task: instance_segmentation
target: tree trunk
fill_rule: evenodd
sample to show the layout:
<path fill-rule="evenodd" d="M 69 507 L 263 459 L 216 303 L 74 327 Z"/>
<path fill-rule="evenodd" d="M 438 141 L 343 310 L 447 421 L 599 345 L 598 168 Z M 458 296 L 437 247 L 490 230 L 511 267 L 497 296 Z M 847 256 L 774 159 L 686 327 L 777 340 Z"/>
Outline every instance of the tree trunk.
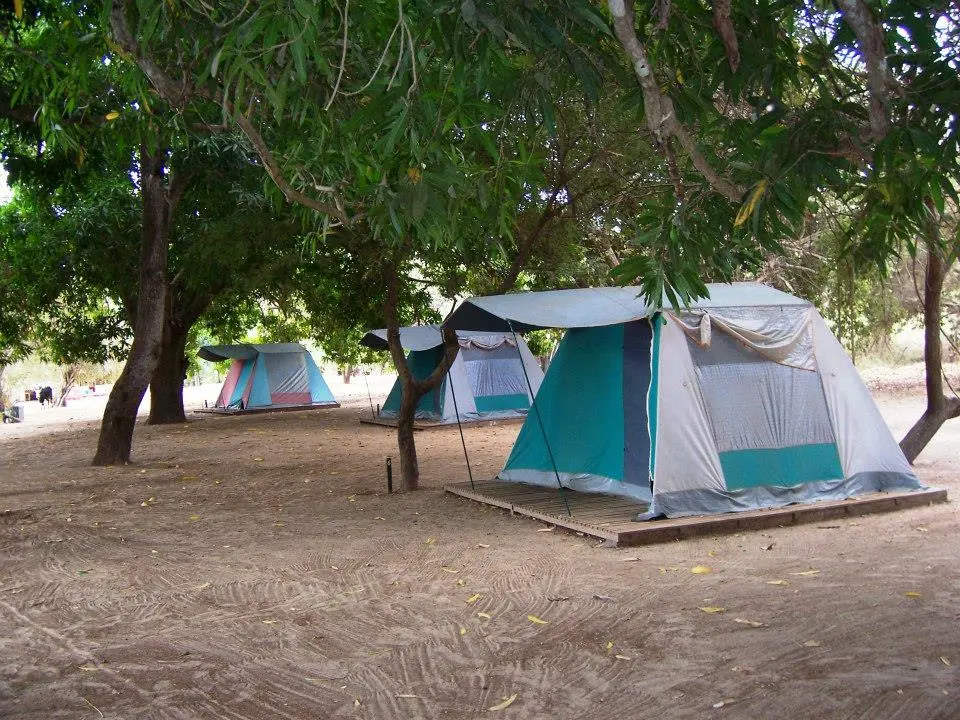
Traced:
<path fill-rule="evenodd" d="M 6 368 L 6 364 L 0 362 L 0 411 L 4 410 L 9 400 L 5 391 L 3 383 L 3 374 Z"/>
<path fill-rule="evenodd" d="M 401 402 L 398 414 L 398 446 L 401 468 L 401 491 L 413 491 L 419 488 L 419 468 L 414 433 L 415 414 L 417 405 L 421 397 L 439 385 L 445 377 L 459 350 L 459 346 L 455 332 L 445 329 L 443 335 L 445 353 L 437 367 L 426 380 L 418 381 L 410 370 L 400 339 L 398 309 L 399 277 L 396 265 L 389 264 L 387 268 L 387 297 L 385 303 L 385 316 L 387 327 L 387 337 L 390 353 L 396 367 L 401 385 Z"/>
<path fill-rule="evenodd" d="M 164 325 L 163 336 L 158 361 L 150 382 L 151 405 L 148 423 L 152 425 L 181 423 L 186 421 L 183 400 L 183 387 L 188 367 L 188 361 L 185 355 L 185 350 L 188 337 L 189 328 L 181 325 L 177 320 L 168 317 Z"/>
<path fill-rule="evenodd" d="M 943 388 L 941 323 L 942 309 L 942 292 L 944 281 L 949 269 L 944 253 L 938 241 L 939 224 L 931 220 L 932 226 L 926 241 L 928 259 L 925 275 L 923 304 L 924 326 L 924 357 L 926 381 L 927 408 L 919 419 L 902 440 L 900 446 L 911 465 L 940 428 L 947 420 L 960 416 L 960 399 L 946 397 Z"/>
<path fill-rule="evenodd" d="M 80 369 L 78 364 L 70 364 L 62 371 L 62 383 L 57 400 L 56 405 L 62 407 L 65 405 L 66 398 L 69 393 L 76 384 Z"/>
<path fill-rule="evenodd" d="M 342 375 L 344 384 L 350 384 L 350 379 L 352 375 L 353 369 L 352 365 L 349 364 L 345 366 Z"/>
<path fill-rule="evenodd" d="M 103 417 L 97 450 L 93 461 L 94 465 L 126 464 L 130 460 L 135 422 L 138 409 L 157 363 L 162 341 L 167 292 L 166 271 L 169 238 L 170 200 L 163 176 L 166 154 L 166 150 L 151 150 L 144 146 L 140 147 L 140 178 L 143 209 L 143 221 L 136 323 L 134 329 L 134 340 L 126 364 L 111 393 Z"/>

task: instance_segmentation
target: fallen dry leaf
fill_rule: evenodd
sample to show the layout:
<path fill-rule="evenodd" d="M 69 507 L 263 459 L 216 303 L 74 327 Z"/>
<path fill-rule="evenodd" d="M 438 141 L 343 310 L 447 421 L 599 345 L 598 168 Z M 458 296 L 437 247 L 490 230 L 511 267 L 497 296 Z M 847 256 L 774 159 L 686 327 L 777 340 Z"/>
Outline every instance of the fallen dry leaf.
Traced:
<path fill-rule="evenodd" d="M 420 696 L 413 694 L 397 694 L 396 693 L 395 698 L 402 699 L 416 699 L 420 698 Z"/>
<path fill-rule="evenodd" d="M 551 602 L 559 602 L 571 600 L 569 596 L 551 596 L 546 599 Z"/>
<path fill-rule="evenodd" d="M 951 666 L 951 661 L 945 656 L 939 656 L 939 659 L 942 664 L 946 666 Z"/>
<path fill-rule="evenodd" d="M 790 573 L 791 575 L 796 576 L 804 576 L 806 577 L 818 575 L 821 571 L 817 569 L 810 569 L 805 571 L 799 572 Z"/>
<path fill-rule="evenodd" d="M 778 586 L 784 586 L 789 585 L 788 581 L 781 579 L 766 581 L 766 585 L 767 584 Z"/>
<path fill-rule="evenodd" d="M 708 574 L 713 572 L 712 568 L 704 565 L 699 565 L 691 568 L 691 573 L 696 574 Z"/>
<path fill-rule="evenodd" d="M 820 647 L 821 643 L 817 640 L 808 640 L 803 643 L 803 646 L 808 647 Z"/>
<path fill-rule="evenodd" d="M 735 618 L 734 622 L 746 625 L 753 628 L 759 628 L 764 627 L 767 625 L 764 623 L 750 620 L 742 618 Z"/>
<path fill-rule="evenodd" d="M 593 597 L 595 599 L 606 602 L 613 601 L 613 598 L 610 596 L 599 594 L 594 594 Z"/>
<path fill-rule="evenodd" d="M 725 612 L 725 608 L 712 606 L 707 606 L 698 608 L 704 613 L 713 614 Z"/>
<path fill-rule="evenodd" d="M 260 621 L 264 624 L 269 624 L 267 625 L 276 624 L 280 621 L 273 619 L 263 619 Z"/>
<path fill-rule="evenodd" d="M 760 547 L 761 550 L 768 551 L 772 550 L 774 546 L 774 543 L 770 543 L 768 544 Z"/>
<path fill-rule="evenodd" d="M 486 549 L 490 547 L 490 544 L 478 543 L 476 547 Z"/>
<path fill-rule="evenodd" d="M 502 702 L 489 708 L 488 707 L 488 711 L 497 711 L 505 709 L 511 705 L 517 699 L 518 695 L 516 693 L 505 699 Z"/>
<path fill-rule="evenodd" d="M 608 652 L 612 650 L 614 646 L 614 644 L 612 641 L 608 641 L 606 645 L 606 651 Z"/>
<path fill-rule="evenodd" d="M 467 634 L 467 629 L 464 627 L 460 627 L 459 629 L 459 633 L 462 637 L 463 636 Z"/>
<path fill-rule="evenodd" d="M 492 619 L 492 616 L 484 612 L 478 612 L 477 615 L 479 617 L 488 620 Z"/>
<path fill-rule="evenodd" d="M 531 614 L 527 616 L 528 620 L 535 624 L 544 625 L 549 623 L 549 621 L 544 620 L 534 615 Z"/>
<path fill-rule="evenodd" d="M 542 528 L 537 530 L 537 532 L 551 532 L 555 530 L 555 526 L 549 526 L 551 527 Z"/>
<path fill-rule="evenodd" d="M 481 598 L 481 594 L 475 594 L 467 598 L 465 602 L 469 604 L 475 603 L 475 602 Z"/>
<path fill-rule="evenodd" d="M 616 657 L 615 658 L 619 660 L 632 660 L 632 657 L 627 656 L 618 654 L 614 656 Z"/>
<path fill-rule="evenodd" d="M 459 573 L 459 570 L 447 567 L 442 567 L 441 569 L 445 572 L 454 574 Z"/>
<path fill-rule="evenodd" d="M 464 579 L 458 579 L 455 584 L 459 587 L 465 586 L 466 582 Z"/>
<path fill-rule="evenodd" d="M 914 598 L 914 599 L 922 597 L 922 593 L 914 591 L 909 591 L 904 593 L 905 596 L 909 598 Z"/>
<path fill-rule="evenodd" d="M 428 537 L 425 542 L 427 544 L 434 544 L 436 543 L 436 539 L 432 537 Z"/>

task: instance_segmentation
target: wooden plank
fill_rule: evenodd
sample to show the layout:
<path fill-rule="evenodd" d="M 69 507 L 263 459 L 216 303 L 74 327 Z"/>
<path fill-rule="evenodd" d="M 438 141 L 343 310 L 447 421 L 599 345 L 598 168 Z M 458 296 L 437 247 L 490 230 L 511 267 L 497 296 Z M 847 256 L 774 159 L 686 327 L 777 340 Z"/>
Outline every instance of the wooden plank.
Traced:
<path fill-rule="evenodd" d="M 565 491 L 573 513 L 569 516 L 558 492 L 549 488 L 497 481 L 484 481 L 471 488 L 467 482 L 446 486 L 446 491 L 482 503 L 507 509 L 511 512 L 606 540 L 621 545 L 656 543 L 713 534 L 747 531 L 794 524 L 813 522 L 909 508 L 947 501 L 947 491 L 938 489 L 899 493 L 879 493 L 845 500 L 821 502 L 780 508 L 642 522 L 633 522 L 632 517 L 646 509 L 645 505 L 625 498 Z"/>

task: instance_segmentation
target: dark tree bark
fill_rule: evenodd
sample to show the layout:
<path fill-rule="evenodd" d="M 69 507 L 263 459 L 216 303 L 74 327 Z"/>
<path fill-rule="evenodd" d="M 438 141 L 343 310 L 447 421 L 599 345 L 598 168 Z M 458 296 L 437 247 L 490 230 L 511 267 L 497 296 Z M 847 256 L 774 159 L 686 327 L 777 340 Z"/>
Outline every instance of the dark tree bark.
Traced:
<path fill-rule="evenodd" d="M 166 275 L 172 198 L 163 178 L 167 149 L 152 149 L 140 146 L 140 178 L 143 209 L 143 219 L 137 311 L 133 344 L 125 366 L 110 395 L 103 417 L 97 450 L 93 460 L 94 465 L 128 464 L 131 454 L 133 434 L 137 412 L 158 360 L 163 332 L 167 288 Z"/>
<path fill-rule="evenodd" d="M 150 381 L 151 408 L 148 421 L 150 425 L 181 423 L 186 421 L 183 400 L 183 387 L 188 365 L 185 351 L 190 325 L 185 326 L 169 313 L 163 328 L 163 335 L 157 364 Z"/>
<path fill-rule="evenodd" d="M 388 292 L 385 304 L 385 316 L 389 349 L 401 383 L 401 401 L 398 417 L 398 446 L 401 468 L 401 491 L 413 491 L 419 488 L 419 467 L 414 434 L 415 411 L 420 398 L 439 385 L 447 373 L 459 350 L 456 332 L 444 328 L 443 335 L 445 353 L 437 367 L 425 380 L 418 381 L 410 370 L 400 339 L 398 310 L 399 278 L 397 265 L 388 263 L 386 283 Z"/>
<path fill-rule="evenodd" d="M 924 348 L 927 406 L 923 414 L 902 440 L 900 446 L 908 461 L 912 464 L 943 424 L 948 420 L 960 416 L 960 399 L 945 396 L 942 368 L 942 343 L 941 330 L 942 308 L 942 289 L 949 267 L 943 251 L 935 237 L 929 237 L 926 242 L 928 254 L 924 286 L 923 306 L 925 343 Z"/>

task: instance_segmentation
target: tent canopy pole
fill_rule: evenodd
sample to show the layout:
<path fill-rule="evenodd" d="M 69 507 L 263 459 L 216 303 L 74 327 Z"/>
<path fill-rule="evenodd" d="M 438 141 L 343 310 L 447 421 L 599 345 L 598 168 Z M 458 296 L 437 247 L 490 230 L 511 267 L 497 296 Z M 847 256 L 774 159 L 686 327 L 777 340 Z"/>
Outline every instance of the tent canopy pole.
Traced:
<path fill-rule="evenodd" d="M 472 473 L 472 469 L 470 463 L 461 422 L 455 390 L 455 384 L 451 375 L 452 365 L 448 370 L 446 380 L 449 386 L 454 405 L 456 419 L 467 468 L 469 481 L 472 489 L 475 489 Z"/>
<path fill-rule="evenodd" d="M 532 388 L 523 358 L 518 337 L 511 320 L 507 319 L 507 323 L 513 336 L 516 348 L 521 361 L 521 366 L 531 399 L 531 405 L 534 410 L 552 466 L 557 481 L 559 493 L 562 500 L 567 511 L 568 516 L 572 516 L 570 505 L 560 478 L 557 465 L 549 443 L 536 400 L 535 394 Z"/>

